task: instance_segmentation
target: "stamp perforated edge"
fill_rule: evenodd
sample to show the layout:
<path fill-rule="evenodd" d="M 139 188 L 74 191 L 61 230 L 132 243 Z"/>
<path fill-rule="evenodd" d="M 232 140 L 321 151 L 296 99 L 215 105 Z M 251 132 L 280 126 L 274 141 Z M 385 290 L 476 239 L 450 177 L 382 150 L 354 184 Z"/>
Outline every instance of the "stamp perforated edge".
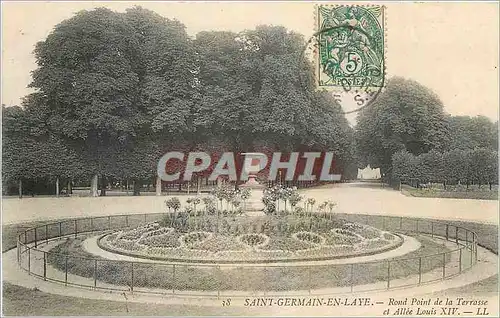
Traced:
<path fill-rule="evenodd" d="M 315 40 L 316 35 L 320 30 L 319 21 L 319 7 L 365 7 L 363 8 L 372 7 L 381 7 L 382 11 L 383 44 L 384 51 L 383 54 L 383 84 L 380 90 L 385 88 L 388 76 L 387 59 L 388 46 L 387 41 L 388 30 L 387 25 L 387 8 L 385 5 L 365 4 L 339 4 L 317 3 L 313 7 L 313 13 L 314 21 L 313 34 L 308 41 Z M 319 53 L 319 46 L 313 51 L 314 75 L 314 82 L 317 90 L 327 90 L 327 91 L 344 93 L 344 91 L 341 87 L 335 86 L 329 86 L 327 85 L 323 86 L 319 85 L 320 68 Z"/>

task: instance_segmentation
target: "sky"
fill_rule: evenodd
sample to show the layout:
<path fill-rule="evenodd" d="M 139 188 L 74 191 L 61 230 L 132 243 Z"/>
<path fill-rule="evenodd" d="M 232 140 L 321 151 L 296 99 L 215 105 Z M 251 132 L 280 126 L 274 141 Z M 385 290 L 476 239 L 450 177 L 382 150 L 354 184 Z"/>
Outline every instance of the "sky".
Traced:
<path fill-rule="evenodd" d="M 499 113 L 499 79 L 498 75 L 499 43 L 499 28 L 498 3 L 408 3 L 376 3 L 386 5 L 386 63 L 388 77 L 399 76 L 413 79 L 430 88 L 439 95 L 445 106 L 445 111 L 453 115 L 483 115 L 497 121 Z M 236 32 L 254 28 L 258 24 L 282 25 L 309 38 L 314 32 L 314 2 L 221 2 L 192 2 L 188 3 L 156 2 L 2 2 L 2 103 L 9 106 L 19 104 L 22 97 L 31 92 L 27 87 L 31 80 L 31 72 L 36 66 L 33 54 L 34 45 L 48 36 L 56 24 L 73 16 L 76 11 L 105 7 L 121 12 L 135 5 L 140 5 L 168 18 L 175 18 L 185 24 L 187 33 L 192 36 L 203 30 L 227 30 Z"/>

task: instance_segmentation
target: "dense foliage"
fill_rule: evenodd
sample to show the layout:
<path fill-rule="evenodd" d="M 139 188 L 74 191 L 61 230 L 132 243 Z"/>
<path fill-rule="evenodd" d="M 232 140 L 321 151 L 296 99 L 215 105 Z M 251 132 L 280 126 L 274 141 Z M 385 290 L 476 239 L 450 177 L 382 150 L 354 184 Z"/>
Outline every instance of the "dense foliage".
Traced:
<path fill-rule="evenodd" d="M 337 170 L 342 173 L 354 155 L 353 132 L 337 103 L 330 94 L 315 91 L 313 83 L 303 83 L 311 78 L 313 67 L 308 61 L 299 59 L 304 42 L 303 36 L 281 27 L 261 26 L 238 33 L 203 31 L 191 40 L 180 21 L 167 19 L 139 6 L 120 13 L 102 8 L 81 12 L 57 25 L 47 38 L 37 44 L 34 52 L 38 67 L 33 73 L 32 87 L 36 91 L 26 97 L 21 107 L 3 109 L 4 127 L 4 181 L 14 183 L 21 178 L 59 178 L 88 180 L 99 177 L 102 186 L 113 180 L 131 179 L 139 186 L 141 181 L 155 179 L 157 161 L 167 151 L 203 150 L 212 153 L 254 151 L 261 144 L 274 151 L 334 151 L 337 157 Z"/>
<path fill-rule="evenodd" d="M 355 129 L 349 125 L 340 106 L 331 93 L 316 90 L 312 76 L 314 67 L 301 53 L 305 42 L 303 36 L 279 26 L 261 26 L 240 32 L 202 31 L 190 39 L 182 22 L 167 19 L 149 10 L 135 6 L 121 13 L 102 8 L 81 12 L 57 25 L 47 38 L 37 44 L 34 52 L 37 64 L 30 86 L 36 91 L 25 97 L 20 107 L 2 107 L 3 127 L 3 179 L 5 192 L 12 192 L 20 183 L 68 183 L 68 191 L 72 182 L 88 185 L 92 182 L 93 194 L 97 194 L 98 180 L 104 196 L 107 183 L 131 180 L 138 195 L 142 182 L 155 183 L 157 162 L 167 151 L 204 151 L 211 154 L 212 166 L 195 176 L 207 177 L 223 152 L 262 152 L 268 155 L 274 152 L 309 151 L 336 153 L 334 173 L 341 173 L 345 179 L 355 179 L 358 167 L 380 168 L 384 178 L 417 178 L 455 181 L 496 182 L 492 176 L 498 165 L 492 161 L 498 148 L 498 124 L 485 117 L 450 116 L 444 112 L 442 102 L 434 92 L 415 81 L 396 77 L 389 79 L 385 88 L 373 104 L 360 112 Z M 178 161 L 169 161 L 168 172 L 183 170 Z M 241 168 L 243 156 L 236 156 L 236 166 Z"/>
<path fill-rule="evenodd" d="M 472 182 L 481 183 L 497 183 L 498 122 L 494 123 L 486 117 L 450 116 L 444 112 L 442 103 L 435 93 L 414 81 L 396 77 L 389 80 L 385 91 L 380 94 L 373 106 L 363 109 L 359 114 L 356 129 L 356 143 L 358 148 L 359 166 L 363 167 L 368 164 L 373 168 L 379 167 L 386 180 L 419 180 L 423 182 L 431 181 L 456 183 L 460 181 L 464 183 Z"/>
<path fill-rule="evenodd" d="M 389 80 L 385 91 L 383 91 L 371 107 L 365 108 L 359 113 L 356 134 L 356 140 L 363 165 L 369 164 L 373 168 L 380 167 L 382 175 L 390 171 L 392 155 L 398 151 L 405 150 L 415 155 L 425 153 L 433 149 L 442 149 L 447 134 L 446 123 L 446 118 L 441 100 L 432 91 L 414 81 L 396 77 Z"/>
<path fill-rule="evenodd" d="M 406 151 L 402 151 L 398 152 L 393 155 L 393 176 L 416 186 L 422 183 L 435 182 L 443 184 L 446 189 L 446 184 L 463 184 L 467 186 L 472 183 L 480 185 L 487 184 L 498 184 L 498 152 L 487 148 L 477 148 L 470 150 L 465 150 L 457 149 L 444 152 L 432 151 L 416 156 Z"/>

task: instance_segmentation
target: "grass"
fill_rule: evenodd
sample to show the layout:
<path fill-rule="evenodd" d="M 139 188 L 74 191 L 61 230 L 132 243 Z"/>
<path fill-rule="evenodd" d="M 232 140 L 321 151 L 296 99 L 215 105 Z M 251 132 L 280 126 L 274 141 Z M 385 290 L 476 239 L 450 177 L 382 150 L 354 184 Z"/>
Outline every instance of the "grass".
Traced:
<path fill-rule="evenodd" d="M 402 185 L 401 191 L 404 195 L 409 196 L 418 197 L 441 198 L 468 199 L 493 200 L 498 200 L 498 186 L 494 187 L 490 191 L 488 186 L 482 186 L 482 188 L 475 187 L 468 190 L 462 187 L 456 188 L 451 188 L 449 187 L 445 190 L 439 187 L 435 187 L 420 189 L 414 188 L 407 185 Z"/>
<path fill-rule="evenodd" d="M 479 297 L 487 295 L 498 295 L 498 275 L 494 275 L 486 279 L 464 286 L 458 288 L 446 289 L 448 290 L 438 292 L 433 294 L 434 297 L 438 297 L 455 295 L 458 297 L 464 297 L 464 289 L 469 293 L 474 294 L 475 297 Z"/>
<path fill-rule="evenodd" d="M 197 316 L 201 315 L 206 316 L 230 316 L 245 315 L 245 308 L 241 309 L 237 307 L 229 307 L 182 305 L 174 305 L 142 303 L 89 299 L 49 294 L 36 290 L 26 288 L 3 282 L 3 315 L 8 316 L 77 316 L 81 315 L 90 316 Z"/>

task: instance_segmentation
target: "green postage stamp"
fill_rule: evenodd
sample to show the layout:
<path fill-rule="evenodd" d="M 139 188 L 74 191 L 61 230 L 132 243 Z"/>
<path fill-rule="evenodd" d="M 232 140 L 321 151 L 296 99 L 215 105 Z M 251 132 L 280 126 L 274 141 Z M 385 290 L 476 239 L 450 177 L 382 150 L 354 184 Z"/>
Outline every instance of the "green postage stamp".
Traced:
<path fill-rule="evenodd" d="M 384 86 L 385 66 L 385 36 L 384 32 L 385 6 L 364 6 L 354 5 L 350 6 L 340 5 L 317 5 L 316 9 L 317 35 L 318 46 L 316 51 L 317 71 L 317 80 L 319 87 L 325 88 L 329 87 L 342 89 L 347 91 L 353 88 L 379 89 Z"/>

